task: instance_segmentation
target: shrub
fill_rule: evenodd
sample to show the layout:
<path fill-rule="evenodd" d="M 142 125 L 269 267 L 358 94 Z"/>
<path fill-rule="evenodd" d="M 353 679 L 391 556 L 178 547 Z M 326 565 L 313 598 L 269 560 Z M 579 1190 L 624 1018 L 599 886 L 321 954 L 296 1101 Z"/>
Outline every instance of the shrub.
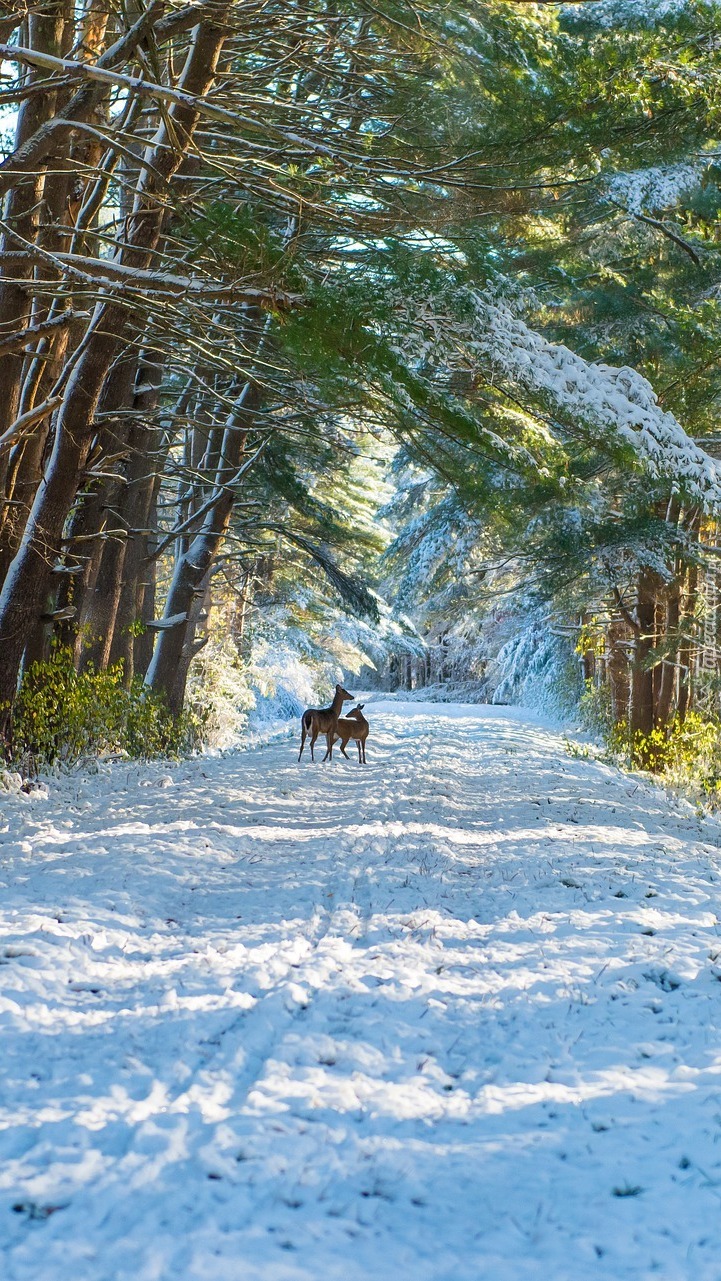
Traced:
<path fill-rule="evenodd" d="M 683 721 L 675 717 L 666 727 L 656 726 L 648 735 L 637 732 L 632 736 L 626 720 L 611 726 L 604 735 L 606 743 L 615 758 L 622 758 L 626 765 L 640 767 L 687 792 L 693 794 L 714 808 L 721 805 L 721 722 L 715 718 L 705 717 L 697 712 L 689 712 Z"/>
<path fill-rule="evenodd" d="M 129 690 L 123 687 L 121 662 L 102 672 L 91 666 L 79 673 L 75 670 L 72 651 L 67 647 L 55 646 L 48 659 L 33 663 L 24 675 L 12 715 L 7 757 L 26 772 L 37 773 L 38 769 L 58 762 L 70 765 L 101 753 L 116 753 L 141 759 L 180 754 L 198 745 L 203 734 L 199 717 L 172 718 L 162 701 L 143 687 L 141 680 L 135 680 Z"/>
<path fill-rule="evenodd" d="M 663 773 L 673 782 L 685 787 L 692 785 L 704 798 L 716 807 L 721 799 L 721 724 L 717 719 L 706 718 L 695 712 L 689 712 L 682 723 L 676 720 L 670 725 L 663 769 Z"/>

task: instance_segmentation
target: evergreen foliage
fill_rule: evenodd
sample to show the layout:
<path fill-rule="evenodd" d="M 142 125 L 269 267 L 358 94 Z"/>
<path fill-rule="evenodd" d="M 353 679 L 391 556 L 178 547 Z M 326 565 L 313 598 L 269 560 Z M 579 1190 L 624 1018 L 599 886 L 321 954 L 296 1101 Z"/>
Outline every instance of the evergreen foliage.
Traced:
<path fill-rule="evenodd" d="M 530 682 L 578 689 L 574 640 L 593 624 L 604 643 L 581 654 L 587 679 L 609 689 L 613 714 L 637 742 L 683 719 L 696 695 L 714 707 L 708 614 L 721 483 L 714 455 L 719 402 L 721 172 L 717 152 L 720 5 L 713 0 L 602 0 L 592 5 L 447 4 L 334 5 L 316 0 L 309 6 L 229 5 L 222 31 L 204 4 L 198 28 L 155 32 L 155 85 L 126 95 L 97 89 L 98 153 L 58 139 L 62 163 L 88 174 L 78 193 L 57 189 L 56 222 L 36 219 L 37 193 L 21 162 L 31 120 L 23 107 L 8 165 L 4 273 L 0 279 L 0 364 L 9 390 L 1 428 L 0 693 L 7 708 L 37 689 L 32 662 L 48 662 L 54 634 L 80 677 L 107 678 L 132 696 L 138 678 L 177 715 L 209 654 L 233 653 L 248 672 L 271 632 L 279 652 L 310 656 L 322 683 L 338 670 L 410 658 L 428 677 L 427 646 L 439 648 L 441 673 L 460 669 L 501 697 L 530 697 Z M 50 63 L 42 17 L 29 17 L 13 38 L 46 61 L 22 61 L 7 101 L 40 87 L 50 114 L 63 77 Z M 147 142 L 148 119 L 170 130 L 138 173 L 127 158 Z M 14 333 L 62 320 L 67 307 L 77 319 L 5 351 Z M 182 60 L 193 80 L 182 103 L 173 95 Z M 146 63 L 133 45 L 123 65 L 129 73 Z M 116 13 L 107 36 L 123 36 L 128 15 Z M 40 131 L 36 164 L 40 182 L 48 165 Z M 149 211 L 143 228 L 129 217 L 133 202 Z M 71 45 L 81 18 L 65 15 Z M 524 653 L 539 667 L 523 674 Z"/>
<path fill-rule="evenodd" d="M 79 673 L 75 670 L 72 649 L 56 645 L 47 660 L 32 663 L 25 675 L 13 709 L 8 760 L 36 774 L 42 768 L 60 763 L 71 766 L 100 754 L 110 754 L 145 759 L 178 755 L 188 751 L 204 739 L 202 718 L 187 714 L 180 718 L 171 717 L 160 699 L 145 692 L 141 682 L 134 682 L 129 689 L 124 688 L 121 664 L 97 672 L 92 666 Z"/>

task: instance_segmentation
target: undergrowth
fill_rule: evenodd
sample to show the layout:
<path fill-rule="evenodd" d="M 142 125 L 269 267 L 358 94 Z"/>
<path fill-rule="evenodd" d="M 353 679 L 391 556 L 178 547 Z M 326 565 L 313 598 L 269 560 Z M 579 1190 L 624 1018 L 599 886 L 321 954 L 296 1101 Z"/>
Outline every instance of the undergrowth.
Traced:
<path fill-rule="evenodd" d="M 184 755 L 200 746 L 203 735 L 202 717 L 197 714 L 172 717 L 163 702 L 144 687 L 141 680 L 134 681 L 129 688 L 124 688 L 122 662 L 100 672 L 90 665 L 80 673 L 75 670 L 72 649 L 56 645 L 47 660 L 34 662 L 24 675 L 11 718 L 9 734 L 4 750 L 6 762 L 27 775 L 36 775 L 41 769 L 58 764 L 70 766 L 99 755 L 110 754 L 142 759 Z"/>
<path fill-rule="evenodd" d="M 712 810 L 721 809 L 721 719 L 692 710 L 682 719 L 676 717 L 665 726 L 657 726 L 650 733 L 632 732 L 626 719 L 614 722 L 611 713 L 610 701 L 602 691 L 588 688 L 582 699 L 580 708 L 583 724 L 603 745 L 592 754 L 627 769 L 640 769 Z M 569 743 L 568 750 L 574 755 L 589 755 L 591 751 Z"/>

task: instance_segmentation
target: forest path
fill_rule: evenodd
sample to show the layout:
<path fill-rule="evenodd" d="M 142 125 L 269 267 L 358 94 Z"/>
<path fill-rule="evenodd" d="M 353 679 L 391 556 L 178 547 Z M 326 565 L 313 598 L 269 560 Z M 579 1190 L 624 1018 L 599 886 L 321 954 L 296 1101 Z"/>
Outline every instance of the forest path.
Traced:
<path fill-rule="evenodd" d="M 515 709 L 369 702 L 368 762 L 297 763 L 297 745 L 286 741 L 243 754 L 186 762 L 171 770 L 117 766 L 51 784 L 51 793 L 0 801 L 0 1030 L 0 1275 L 4 1281 L 430 1281 L 635 1281 L 648 1277 L 717 1281 L 721 1273 L 721 974 L 719 825 L 606 766 L 569 756 L 561 737 Z"/>

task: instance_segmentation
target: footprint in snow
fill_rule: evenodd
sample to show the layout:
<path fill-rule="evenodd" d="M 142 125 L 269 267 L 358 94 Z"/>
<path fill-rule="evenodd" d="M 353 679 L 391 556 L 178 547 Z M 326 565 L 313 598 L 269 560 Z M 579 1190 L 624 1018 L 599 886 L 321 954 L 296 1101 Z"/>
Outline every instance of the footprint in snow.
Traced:
<path fill-rule="evenodd" d="M 644 972 L 643 978 L 651 982 L 666 992 L 670 992 L 676 990 L 682 986 L 682 978 L 670 970 L 665 968 L 655 968 Z"/>

